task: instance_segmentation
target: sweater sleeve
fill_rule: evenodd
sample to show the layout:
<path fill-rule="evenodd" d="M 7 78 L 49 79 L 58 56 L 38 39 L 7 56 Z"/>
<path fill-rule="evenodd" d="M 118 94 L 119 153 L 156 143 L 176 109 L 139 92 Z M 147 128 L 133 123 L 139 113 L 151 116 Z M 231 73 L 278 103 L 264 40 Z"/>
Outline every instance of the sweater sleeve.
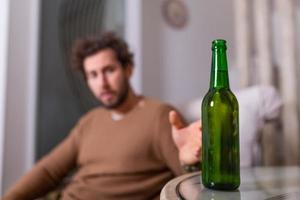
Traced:
<path fill-rule="evenodd" d="M 79 123 L 64 140 L 55 148 L 47 155 L 40 160 L 37 164 L 15 184 L 9 189 L 7 193 L 4 197 L 4 200 L 31 200 L 43 196 L 53 189 L 57 187 L 61 181 L 71 170 L 75 168 L 78 152 L 78 145 L 81 129 L 80 123 Z"/>
<path fill-rule="evenodd" d="M 177 176 L 183 174 L 184 172 L 180 164 L 179 157 L 179 153 L 177 147 L 176 147 L 172 137 L 171 125 L 169 122 L 169 113 L 171 110 L 175 110 L 175 109 L 169 106 L 160 106 L 158 118 L 157 116 L 156 121 L 157 128 L 155 136 L 156 148 L 159 156 L 161 160 L 163 160 L 169 169 Z"/>

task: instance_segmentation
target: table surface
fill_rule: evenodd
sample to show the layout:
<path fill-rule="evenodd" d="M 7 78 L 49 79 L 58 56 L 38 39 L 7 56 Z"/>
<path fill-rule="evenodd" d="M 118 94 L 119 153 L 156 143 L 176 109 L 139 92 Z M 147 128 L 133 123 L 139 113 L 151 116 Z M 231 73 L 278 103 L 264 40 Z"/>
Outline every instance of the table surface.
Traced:
<path fill-rule="evenodd" d="M 201 173 L 199 172 L 187 174 L 176 178 L 168 182 L 162 190 L 160 198 L 162 200 L 175 200 L 179 199 L 188 200 L 300 200 L 300 167 L 257 167 L 253 168 L 247 168 L 241 169 L 241 184 L 238 190 L 234 191 L 221 191 L 206 189 L 201 183 Z"/>

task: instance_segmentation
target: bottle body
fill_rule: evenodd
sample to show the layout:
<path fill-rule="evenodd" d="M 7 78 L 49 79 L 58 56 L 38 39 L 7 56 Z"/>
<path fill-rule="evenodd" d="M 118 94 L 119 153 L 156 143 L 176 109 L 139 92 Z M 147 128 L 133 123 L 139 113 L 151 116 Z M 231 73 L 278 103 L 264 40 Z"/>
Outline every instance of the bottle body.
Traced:
<path fill-rule="evenodd" d="M 239 146 L 239 119 L 238 102 L 236 98 L 229 88 L 228 72 L 227 67 L 226 55 L 225 51 L 218 51 L 217 49 L 213 49 L 213 56 L 211 82 L 210 88 L 203 100 L 202 105 L 202 181 L 205 187 L 213 189 L 228 190 L 234 190 L 238 188 L 240 184 L 240 169 Z M 221 59 L 225 56 L 225 61 L 226 67 L 216 66 L 224 63 L 213 59 Z"/>

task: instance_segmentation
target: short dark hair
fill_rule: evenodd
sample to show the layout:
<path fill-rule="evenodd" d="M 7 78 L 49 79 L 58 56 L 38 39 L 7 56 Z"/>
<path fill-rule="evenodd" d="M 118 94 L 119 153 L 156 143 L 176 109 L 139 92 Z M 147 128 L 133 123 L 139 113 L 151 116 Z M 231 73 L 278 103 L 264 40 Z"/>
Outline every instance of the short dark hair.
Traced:
<path fill-rule="evenodd" d="M 114 51 L 115 54 L 117 59 L 120 63 L 123 68 L 125 68 L 129 65 L 134 66 L 133 55 L 134 57 L 133 53 L 130 52 L 127 44 L 124 40 L 119 37 L 117 37 L 115 33 L 111 32 L 105 32 L 107 33 L 103 33 L 100 37 L 95 36 L 91 36 L 80 39 L 76 41 L 74 46 L 73 47 L 71 57 L 71 61 L 72 65 L 75 70 L 79 70 L 85 76 L 84 68 L 83 63 L 85 58 L 92 55 L 97 53 L 102 50 L 106 49 L 110 49 Z"/>

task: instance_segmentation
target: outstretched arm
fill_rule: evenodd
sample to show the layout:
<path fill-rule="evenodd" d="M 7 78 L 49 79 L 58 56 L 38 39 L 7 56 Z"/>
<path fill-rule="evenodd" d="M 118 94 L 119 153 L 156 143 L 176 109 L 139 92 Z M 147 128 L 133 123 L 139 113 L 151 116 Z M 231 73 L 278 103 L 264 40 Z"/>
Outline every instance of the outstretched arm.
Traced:
<path fill-rule="evenodd" d="M 13 185 L 2 199 L 5 200 L 30 200 L 38 198 L 43 196 L 53 189 L 59 185 L 61 180 L 75 167 L 76 163 L 77 154 L 78 128 L 75 128 L 71 134 L 60 144 L 50 153 L 39 161 L 36 165 L 19 180 Z"/>
<path fill-rule="evenodd" d="M 177 112 L 173 110 L 169 112 L 169 121 L 172 127 L 172 136 L 175 144 L 178 149 L 179 153 L 179 159 L 182 165 L 191 165 L 201 161 L 202 134 L 201 129 L 201 121 L 197 121 L 192 123 L 187 126 L 184 126 L 184 124 Z"/>

